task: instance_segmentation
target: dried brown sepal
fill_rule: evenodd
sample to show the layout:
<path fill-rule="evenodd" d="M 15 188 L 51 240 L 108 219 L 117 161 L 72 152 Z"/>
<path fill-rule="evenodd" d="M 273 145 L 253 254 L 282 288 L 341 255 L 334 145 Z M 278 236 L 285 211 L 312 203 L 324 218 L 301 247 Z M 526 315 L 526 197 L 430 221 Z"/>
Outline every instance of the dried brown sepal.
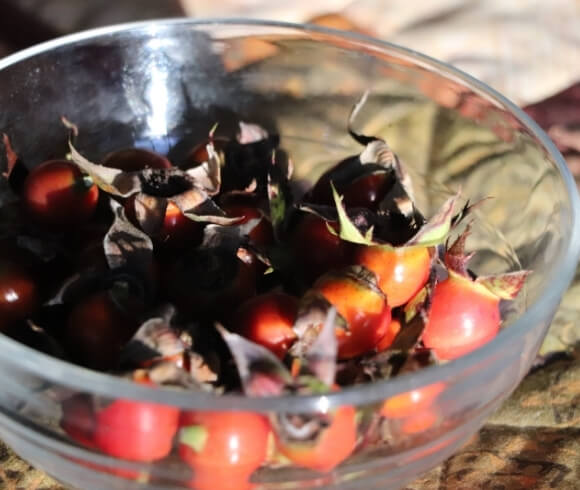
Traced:
<path fill-rule="evenodd" d="M 431 365 L 437 364 L 438 362 L 434 354 L 428 349 L 421 348 L 412 350 L 406 349 L 390 349 L 362 360 L 361 364 L 373 381 L 391 378 L 403 374 L 417 371 Z"/>
<path fill-rule="evenodd" d="M 139 172 L 124 172 L 120 170 L 106 167 L 93 163 L 83 156 L 74 146 L 71 139 L 69 137 L 69 147 L 72 161 L 82 170 L 90 176 L 95 184 L 102 190 L 109 194 L 120 197 L 128 197 L 133 194 L 142 190 L 141 180 Z"/>
<path fill-rule="evenodd" d="M 5 133 L 3 133 L 2 137 L 5 150 L 7 165 L 6 169 L 1 173 L 5 178 L 9 178 L 11 173 L 13 170 L 19 159 L 18 155 L 17 155 L 12 146 L 9 136 Z"/>
<path fill-rule="evenodd" d="M 435 215 L 433 215 L 405 245 L 408 246 L 418 245 L 429 246 L 437 245 L 444 242 L 448 235 L 451 229 L 451 223 L 455 206 L 461 194 L 457 194 L 447 199 Z"/>
<path fill-rule="evenodd" d="M 377 165 L 383 169 L 392 170 L 395 175 L 395 183 L 400 190 L 399 193 L 405 196 L 409 201 L 414 202 L 414 193 L 410 176 L 398 156 L 389 146 L 384 140 L 377 138 L 369 142 L 359 157 L 360 161 L 363 165 Z"/>
<path fill-rule="evenodd" d="M 255 218 L 239 225 L 226 226 L 213 224 L 207 225 L 204 229 L 203 241 L 199 248 L 206 249 L 218 248 L 228 250 L 237 254 L 240 248 L 245 249 L 248 244 L 250 232 L 260 223 L 260 218 Z M 244 256 L 244 252 L 239 252 Z"/>
<path fill-rule="evenodd" d="M 305 355 L 307 363 L 308 369 L 314 376 L 328 387 L 333 386 L 335 380 L 337 360 L 338 344 L 336 336 L 336 332 L 338 316 L 336 309 L 332 306 L 328 311 L 326 317 L 317 337 L 307 351 Z"/>
<path fill-rule="evenodd" d="M 373 231 L 377 223 L 377 215 L 370 210 L 363 208 L 343 208 L 350 222 L 363 238 L 360 239 L 364 241 L 364 235 L 368 234 L 369 230 Z M 308 203 L 303 203 L 297 206 L 299 210 L 316 215 L 327 222 L 335 223 L 339 221 L 339 209 L 335 206 L 320 205 Z M 331 226 L 329 230 L 334 235 L 338 234 Z M 352 230 L 353 236 L 355 236 L 355 232 Z"/>
<path fill-rule="evenodd" d="M 105 288 L 110 282 L 111 278 L 100 271 L 94 270 L 88 270 L 81 273 L 76 273 L 64 280 L 56 292 L 44 304 L 47 306 L 52 306 L 75 303 L 88 294 L 93 291 Z"/>
<path fill-rule="evenodd" d="M 167 386 L 196 391 L 203 390 L 209 390 L 208 386 L 197 380 L 189 373 L 171 361 L 161 360 L 144 369 L 140 369 L 131 373 L 131 379 L 147 379 L 157 385 Z"/>
<path fill-rule="evenodd" d="M 523 270 L 521 271 L 512 272 L 491 276 L 481 276 L 476 279 L 475 282 L 484 286 L 495 295 L 500 298 L 506 300 L 514 300 L 524 285 L 526 279 L 532 272 L 528 270 Z"/>
<path fill-rule="evenodd" d="M 6 179 L 12 191 L 18 194 L 21 190 L 25 180 L 29 172 L 28 170 L 13 148 L 10 138 L 6 133 L 2 133 L 2 138 L 5 149 L 6 167 L 2 172 L 2 176 Z"/>
<path fill-rule="evenodd" d="M 377 140 L 378 138 L 374 137 L 370 137 L 357 132 L 353 128 L 355 120 L 359 114 L 366 103 L 370 94 L 370 90 L 366 90 L 361 96 L 357 102 L 352 106 L 347 122 L 347 128 L 348 132 L 353 139 L 362 145 L 366 145 L 372 142 Z"/>
<path fill-rule="evenodd" d="M 61 119 L 62 124 L 69 130 L 71 137 L 75 138 L 78 136 L 79 132 L 78 126 L 67 118 L 67 117 L 63 115 L 60 119 Z"/>
<path fill-rule="evenodd" d="M 147 209 L 156 211 L 157 216 L 167 200 L 175 204 L 185 216 L 195 221 L 222 224 L 230 224 L 238 221 L 238 218 L 228 218 L 223 211 L 211 200 L 210 196 L 218 193 L 220 189 L 221 177 L 220 157 L 215 151 L 212 144 L 208 145 L 210 156 L 209 161 L 186 172 L 176 167 L 164 169 L 146 168 L 136 172 L 126 172 L 92 163 L 77 151 L 69 137 L 69 144 L 72 160 L 84 171 L 89 174 L 97 186 L 105 192 L 118 197 L 128 197 L 138 192 L 150 196 Z M 140 218 L 146 222 L 151 217 L 151 222 L 145 225 L 152 229 L 157 221 L 146 213 Z"/>
<path fill-rule="evenodd" d="M 380 138 L 373 136 L 368 136 L 357 132 L 353 129 L 354 121 L 366 103 L 370 94 L 370 90 L 366 90 L 359 100 L 354 104 L 348 117 L 347 126 L 348 133 L 359 143 L 366 146 L 359 158 L 360 162 L 364 165 L 369 163 L 378 165 L 384 168 L 393 169 L 398 181 L 406 193 L 411 202 L 415 202 L 411 179 L 403 164 L 396 153 L 391 149 L 385 141 Z"/>
<path fill-rule="evenodd" d="M 296 414 L 276 413 L 271 419 L 276 431 L 276 433 L 281 440 L 288 444 L 298 444 L 308 446 L 315 446 L 324 432 L 332 424 L 332 414 L 328 413 L 304 414 Z"/>
<path fill-rule="evenodd" d="M 457 214 L 452 217 L 451 224 L 453 228 L 454 228 L 460 224 L 465 219 L 471 215 L 475 209 L 479 207 L 490 199 L 493 199 L 490 197 L 486 197 L 472 204 L 468 199 L 462 208 Z"/>
<path fill-rule="evenodd" d="M 292 384 L 293 380 L 287 369 L 275 355 L 267 349 L 236 334 L 228 331 L 219 323 L 215 325 L 228 347 L 236 364 L 243 389 L 246 395 L 259 397 L 280 395 L 286 387 Z"/>
<path fill-rule="evenodd" d="M 253 264 L 255 260 L 255 257 L 253 253 L 247 248 L 243 247 L 239 247 L 236 251 L 236 254 L 237 258 L 246 264 L 249 265 Z"/>
<path fill-rule="evenodd" d="M 371 381 L 375 381 L 392 378 L 397 373 L 405 361 L 406 357 L 406 351 L 391 348 L 387 350 L 364 358 L 360 360 L 360 371 Z"/>
<path fill-rule="evenodd" d="M 256 190 L 261 196 L 265 196 L 267 175 L 272 153 L 279 146 L 279 137 L 268 133 L 265 129 L 256 124 L 240 122 L 240 128 L 236 138 L 229 140 L 223 151 L 225 162 L 222 168 L 222 192 L 229 192 L 235 190 L 247 189 L 255 179 L 256 182 Z"/>
<path fill-rule="evenodd" d="M 180 333 L 170 325 L 171 320 L 176 311 L 171 307 L 165 310 L 160 316 L 149 319 L 142 324 L 132 338 L 125 346 L 121 354 L 121 365 L 142 366 L 156 360 L 166 359 L 184 353 L 188 348 L 180 336 Z"/>
<path fill-rule="evenodd" d="M 155 236 L 161 228 L 163 224 L 168 203 L 167 199 L 163 198 L 158 198 L 141 192 L 136 194 L 134 201 L 133 201 L 136 218 L 142 230 L 149 236 Z"/>
<path fill-rule="evenodd" d="M 436 214 L 415 231 L 417 223 L 413 212 L 411 220 L 407 220 L 405 216 L 400 213 L 393 214 L 386 212 L 382 214 L 377 213 L 373 225 L 365 229 L 358 223 L 353 222 L 333 185 L 332 188 L 339 224 L 338 234 L 333 229 L 328 230 L 346 241 L 369 246 L 379 246 L 392 251 L 395 247 L 393 243 L 402 241 L 401 246 L 409 247 L 414 246 L 432 246 L 443 242 L 450 232 L 454 205 L 458 199 L 458 195 L 447 200 Z M 408 227 L 407 239 L 398 231 L 398 226 Z M 397 216 L 404 218 L 402 223 L 398 224 Z M 398 233 L 393 235 L 393 225 Z M 384 241 L 387 236 L 391 241 Z M 368 227 L 368 220 L 364 225 Z"/>
<path fill-rule="evenodd" d="M 239 144 L 244 145 L 252 144 L 261 141 L 266 140 L 269 136 L 268 132 L 264 128 L 257 124 L 240 121 L 239 124 L 239 130 L 236 136 L 236 139 Z"/>
<path fill-rule="evenodd" d="M 196 187 L 204 190 L 208 195 L 212 196 L 219 193 L 221 186 L 221 168 L 223 164 L 223 158 L 216 150 L 210 136 L 210 142 L 207 144 L 206 148 L 208 155 L 208 161 L 185 171 L 186 174 L 193 179 Z"/>
<path fill-rule="evenodd" d="M 272 157 L 272 164 L 267 175 L 267 195 L 269 204 L 270 218 L 274 232 L 278 236 L 283 228 L 292 204 L 291 191 L 288 179 L 288 172 L 287 168 L 282 168 L 277 158 L 278 152 L 274 151 Z"/>
<path fill-rule="evenodd" d="M 300 302 L 296 319 L 293 328 L 297 336 L 297 339 L 290 348 L 289 355 L 300 358 L 305 357 L 316 341 L 320 334 L 321 328 L 325 323 L 328 318 L 330 311 L 335 309 L 332 305 L 325 297 L 315 290 L 309 290 L 302 298 Z M 336 328 L 348 329 L 347 321 L 340 314 L 336 314 L 333 322 Z"/>
<path fill-rule="evenodd" d="M 381 352 L 364 357 L 358 361 L 358 366 L 360 371 L 360 375 L 357 380 L 359 382 L 372 381 L 372 382 L 391 378 L 400 368 L 405 360 L 405 352 L 399 349 L 392 348 Z"/>
<path fill-rule="evenodd" d="M 182 194 L 168 199 L 175 204 L 186 217 L 197 222 L 203 222 L 224 225 L 229 225 L 241 221 L 241 217 L 227 217 L 222 209 L 202 191 L 196 189 L 192 189 Z"/>
<path fill-rule="evenodd" d="M 430 366 L 438 364 L 438 360 L 432 350 L 423 348 L 407 353 L 405 361 L 396 373 L 398 375 L 415 372 Z"/>
<path fill-rule="evenodd" d="M 420 290 L 416 294 L 405 306 L 398 317 L 401 324 L 401 329 L 394 339 L 390 349 L 402 351 L 411 351 L 417 348 L 425 327 L 427 321 L 432 299 L 433 292 L 439 279 L 438 274 L 433 265 L 431 271 L 429 278 L 425 286 Z M 433 255 L 433 264 L 436 263 L 436 257 Z"/>
<path fill-rule="evenodd" d="M 198 383 L 202 384 L 215 383 L 218 379 L 218 368 L 206 360 L 204 356 L 196 352 L 190 351 L 188 353 L 189 373 Z"/>
<path fill-rule="evenodd" d="M 451 245 L 447 245 L 444 257 L 444 262 L 447 268 L 455 273 L 464 277 L 470 277 L 467 267 L 467 264 L 474 255 L 474 253 L 465 254 L 467 239 L 471 233 L 471 223 L 468 223 L 464 230 Z"/>
<path fill-rule="evenodd" d="M 44 353 L 60 359 L 66 359 L 65 351 L 63 347 L 45 328 L 35 321 L 28 319 L 21 324 L 14 324 L 9 328 L 4 330 L 2 333 L 15 340 Z"/>
<path fill-rule="evenodd" d="M 354 282 L 360 287 L 371 291 L 374 293 L 379 295 L 384 298 L 385 296 L 381 289 L 379 288 L 376 275 L 375 273 L 363 266 L 359 265 L 353 265 L 341 269 L 338 271 L 332 271 L 326 274 L 324 277 L 333 277 L 337 279 L 345 280 Z"/>
<path fill-rule="evenodd" d="M 426 325 L 426 316 L 422 314 L 414 316 L 411 320 L 407 321 L 401 320 L 401 328 L 392 343 L 390 349 L 401 351 L 410 351 L 416 348 L 418 345 Z"/>
<path fill-rule="evenodd" d="M 123 270 L 133 274 L 143 279 L 149 279 L 153 266 L 153 245 L 151 240 L 148 235 L 134 226 L 126 216 L 123 207 L 115 201 L 111 199 L 111 207 L 114 214 L 114 219 L 113 223 L 107 232 L 103 240 L 103 245 L 105 254 L 109 267 L 114 270 Z"/>

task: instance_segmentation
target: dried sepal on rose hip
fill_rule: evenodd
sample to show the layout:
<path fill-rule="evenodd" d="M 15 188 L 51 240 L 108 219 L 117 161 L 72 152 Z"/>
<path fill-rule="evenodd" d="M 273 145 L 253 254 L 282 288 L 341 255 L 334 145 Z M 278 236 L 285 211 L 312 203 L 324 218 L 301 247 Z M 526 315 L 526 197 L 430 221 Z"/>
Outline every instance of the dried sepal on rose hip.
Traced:
<path fill-rule="evenodd" d="M 220 328 L 223 336 L 231 351 L 239 371 L 245 393 L 250 396 L 272 396 L 288 393 L 310 394 L 325 393 L 338 389 L 334 381 L 336 367 L 337 341 L 335 335 L 336 309 L 330 308 L 318 337 L 299 360 L 299 366 L 292 375 L 281 361 L 268 350 L 237 335 Z M 319 471 L 329 471 L 346 459 L 353 452 L 356 442 L 356 412 L 352 406 L 341 406 L 336 409 L 306 414 L 277 413 L 271 417 L 277 450 L 293 463 L 305 467 Z"/>
<path fill-rule="evenodd" d="M 2 136 L 5 151 L 6 167 L 2 171 L 2 177 L 1 181 L 3 184 L 7 184 L 13 196 L 20 194 L 29 171 L 18 154 L 13 147 L 9 137 L 5 132 Z M 5 204 L 8 197 L 3 192 L 3 205 Z"/>
<path fill-rule="evenodd" d="M 127 368 L 139 368 L 145 370 L 151 380 L 157 384 L 169 384 L 189 389 L 206 390 L 213 390 L 213 385 L 218 379 L 217 367 L 209 365 L 201 354 L 195 352 L 192 337 L 186 329 L 181 329 L 173 324 L 175 310 L 172 306 L 167 306 L 156 315 L 143 322 L 135 334 L 124 347 L 121 353 L 121 365 Z"/>
<path fill-rule="evenodd" d="M 426 247 L 441 244 L 447 237 L 452 227 L 452 221 L 454 217 L 454 209 L 459 198 L 459 194 L 448 198 L 434 215 L 418 227 L 413 226 L 404 234 L 409 236 L 403 241 L 399 242 L 400 236 L 396 236 L 401 230 L 393 230 L 388 226 L 383 226 L 381 222 L 382 216 L 376 212 L 369 220 L 368 213 L 364 222 L 356 214 L 354 220 L 349 216 L 341 198 L 333 186 L 333 194 L 339 226 L 338 235 L 344 240 L 367 246 L 380 246 L 391 250 L 397 246 L 421 246 Z"/>
<path fill-rule="evenodd" d="M 398 156 L 391 149 L 383 139 L 373 136 L 366 136 L 353 130 L 354 121 L 369 97 L 366 92 L 353 107 L 349 116 L 347 125 L 349 134 L 365 148 L 360 154 L 348 157 L 324 173 L 317 181 L 305 197 L 304 201 L 312 204 L 323 205 L 332 205 L 333 199 L 330 184 L 333 183 L 340 193 L 345 194 L 345 204 L 350 207 L 362 207 L 374 211 L 380 210 L 385 211 L 392 209 L 397 200 L 402 199 L 410 203 L 409 216 L 416 213 L 416 218 L 420 220 L 420 214 L 414 208 L 413 204 L 414 198 L 410 178 Z"/>
<path fill-rule="evenodd" d="M 142 280 L 143 287 L 147 294 L 153 295 L 156 288 L 153 252 L 153 243 L 150 237 L 131 222 L 126 215 L 124 207 L 112 199 L 110 204 L 114 217 L 113 222 L 103 238 L 103 249 L 109 268 L 113 271 L 124 272 Z"/>
<path fill-rule="evenodd" d="M 154 235 L 163 224 L 167 209 L 174 205 L 186 218 L 198 222 L 206 222 L 222 224 L 228 224 L 238 221 L 233 218 L 228 218 L 212 199 L 221 189 L 221 162 L 211 143 L 208 146 L 209 161 L 194 168 L 183 170 L 176 167 L 162 168 L 145 168 L 135 171 L 125 171 L 96 164 L 85 158 L 75 147 L 72 140 L 75 132 L 71 131 L 69 146 L 72 161 L 92 178 L 95 183 L 103 192 L 118 198 L 133 198 L 135 216 L 140 226 Z"/>
<path fill-rule="evenodd" d="M 318 312 L 323 305 L 321 301 L 310 301 L 319 295 L 330 305 L 334 306 L 340 315 L 336 334 L 338 341 L 338 359 L 346 359 L 356 357 L 372 351 L 381 340 L 386 333 L 391 320 L 391 311 L 388 300 L 378 286 L 374 273 L 361 266 L 349 266 L 349 267 L 330 272 L 318 278 L 304 298 L 304 302 L 297 319 L 295 330 L 300 339 L 312 334 L 312 329 L 321 328 L 314 323 L 321 318 Z M 296 347 L 300 347 L 305 340 L 299 340 Z"/>
<path fill-rule="evenodd" d="M 424 345 L 433 350 L 437 357 L 443 360 L 452 360 L 469 353 L 493 339 L 501 328 L 500 300 L 513 300 L 517 296 L 530 272 L 525 270 L 473 278 L 466 265 L 473 254 L 465 253 L 465 244 L 470 232 L 470 225 L 451 245 L 446 247 L 444 255 L 444 262 L 447 269 L 448 277 L 438 283 L 434 289 L 429 310 L 427 322 L 422 337 Z"/>
<path fill-rule="evenodd" d="M 270 133 L 264 128 L 257 124 L 240 121 L 238 131 L 235 137 L 230 139 L 223 149 L 224 162 L 222 191 L 226 191 L 246 189 L 255 180 L 257 191 L 261 195 L 266 193 L 267 179 L 273 151 L 279 151 L 279 135 Z"/>
<path fill-rule="evenodd" d="M 200 246 L 185 253 L 175 262 L 167 273 L 165 289 L 169 298 L 183 313 L 197 320 L 204 319 L 213 321 L 227 317 L 238 306 L 256 293 L 256 274 L 255 261 L 246 248 L 249 234 L 260 220 L 252 220 L 240 225 L 221 226 L 217 225 L 209 225 L 205 227 L 203 241 Z"/>

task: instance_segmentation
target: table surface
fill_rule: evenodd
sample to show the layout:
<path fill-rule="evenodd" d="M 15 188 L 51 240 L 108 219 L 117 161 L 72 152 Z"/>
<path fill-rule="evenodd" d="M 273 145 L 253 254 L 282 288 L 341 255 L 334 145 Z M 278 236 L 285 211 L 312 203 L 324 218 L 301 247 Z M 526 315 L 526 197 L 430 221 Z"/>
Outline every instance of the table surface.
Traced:
<path fill-rule="evenodd" d="M 578 322 L 580 311 L 580 280 L 578 276 L 565 296 L 543 348 L 543 353 L 556 352 L 564 353 L 529 374 L 516 391 L 478 434 L 460 451 L 441 465 L 407 486 L 407 490 L 468 490 L 489 489 L 494 490 L 543 489 L 574 490 L 579 489 L 580 475 L 580 336 Z M 32 467 L 0 442 L 0 489 L 56 490 L 64 488 L 41 471 Z M 580 123 L 580 94 L 570 98 L 569 93 L 564 97 L 556 97 L 539 106 L 535 114 L 546 118 L 542 125 L 548 130 L 558 122 L 558 110 L 566 111 L 572 102 L 578 105 L 578 121 L 566 121 L 571 127 Z M 571 145 L 568 137 L 565 155 L 574 172 L 580 174 L 580 135 L 575 135 L 579 142 Z M 126 20 L 131 10 L 122 11 L 128 2 L 118 1 L 117 10 L 124 12 L 125 17 L 103 15 L 107 22 Z M 32 7 L 42 5 L 49 22 L 55 11 L 46 11 L 46 2 L 27 0 L 18 5 Z M 60 0 L 51 2 L 63 8 L 86 3 Z M 146 1 L 150 10 L 144 9 L 145 15 L 159 16 L 151 1 Z M 71 19 L 67 25 L 62 18 L 60 28 L 74 31 L 75 25 Z M 0 56 L 11 50 L 0 38 Z"/>

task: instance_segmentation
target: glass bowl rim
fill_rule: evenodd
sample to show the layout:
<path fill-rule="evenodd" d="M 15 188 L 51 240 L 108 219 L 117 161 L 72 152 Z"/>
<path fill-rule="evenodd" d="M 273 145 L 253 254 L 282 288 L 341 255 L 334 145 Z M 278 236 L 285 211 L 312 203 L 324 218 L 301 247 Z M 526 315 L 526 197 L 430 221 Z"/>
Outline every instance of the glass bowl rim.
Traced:
<path fill-rule="evenodd" d="M 90 370 L 44 354 L 0 334 L 0 360 L 50 381 L 83 392 L 88 392 L 113 399 L 125 397 L 137 400 L 169 404 L 183 408 L 203 410 L 238 410 L 260 412 L 276 411 L 295 412 L 323 411 L 346 404 L 355 406 L 379 402 L 400 393 L 445 380 L 461 373 L 470 372 L 477 364 L 490 358 L 503 346 L 519 339 L 534 322 L 545 314 L 546 309 L 559 302 L 561 296 L 572 280 L 580 254 L 580 201 L 574 180 L 568 169 L 564 159 L 546 133 L 520 108 L 489 86 L 460 70 L 417 51 L 361 34 L 312 25 L 254 19 L 224 18 L 193 19 L 189 18 L 170 18 L 117 24 L 83 31 L 54 39 L 17 52 L 0 60 L 0 70 L 51 50 L 89 40 L 126 32 L 179 26 L 216 28 L 221 26 L 242 28 L 263 27 L 272 29 L 274 34 L 283 31 L 326 36 L 328 40 L 341 40 L 352 48 L 358 44 L 394 55 L 402 59 L 411 60 L 414 64 L 438 73 L 448 79 L 456 80 L 506 110 L 517 119 L 544 149 L 559 171 L 566 189 L 571 211 L 572 230 L 563 253 L 557 259 L 546 282 L 546 293 L 507 328 L 502 330 L 493 340 L 471 353 L 446 364 L 427 368 L 418 372 L 387 380 L 354 386 L 323 395 L 290 395 L 262 398 L 252 398 L 241 395 L 229 395 L 221 396 L 203 392 L 182 391 L 164 387 L 152 387 L 134 383 L 128 380 Z"/>

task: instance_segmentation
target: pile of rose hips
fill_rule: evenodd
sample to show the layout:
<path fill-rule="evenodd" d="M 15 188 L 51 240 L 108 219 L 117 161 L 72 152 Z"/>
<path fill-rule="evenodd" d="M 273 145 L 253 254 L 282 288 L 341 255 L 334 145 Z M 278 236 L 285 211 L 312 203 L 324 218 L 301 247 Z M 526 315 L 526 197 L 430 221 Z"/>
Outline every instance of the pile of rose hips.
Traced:
<path fill-rule="evenodd" d="M 278 146 L 280 140 L 257 125 L 240 122 L 238 135 L 217 137 L 214 130 L 179 163 L 151 151 L 134 148 L 112 152 L 94 164 L 73 146 L 79 129 L 64 119 L 71 136 L 69 159 L 49 160 L 28 171 L 4 136 L 7 164 L 4 182 L 13 194 L 2 206 L 0 327 L 5 334 L 43 351 L 81 365 L 125 377 L 139 383 L 222 393 L 242 392 L 249 396 L 326 393 L 357 384 L 384 379 L 462 356 L 492 339 L 501 327 L 499 301 L 514 299 L 524 282 L 527 271 L 478 278 L 467 267 L 465 244 L 471 224 L 470 203 L 456 211 L 459 196 L 450 197 L 429 220 L 415 206 L 411 183 L 402 163 L 382 139 L 350 133 L 364 148 L 360 155 L 348 157 L 323 174 L 306 193 L 292 179 L 292 162 Z M 395 425 L 401 436 L 416 434 L 435 425 L 438 415 L 433 403 L 445 386 L 440 383 L 387 399 L 370 417 L 347 405 L 324 413 L 264 415 L 240 412 L 181 412 L 175 407 L 128 400 L 103 401 L 89 394 L 76 394 L 63 400 L 62 428 L 74 441 L 116 457 L 148 463 L 168 457 L 176 444 L 180 458 L 194 470 L 193 485 L 200 488 L 245 488 L 252 473 L 262 465 L 287 463 L 328 472 L 375 437 L 381 423 Z"/>

